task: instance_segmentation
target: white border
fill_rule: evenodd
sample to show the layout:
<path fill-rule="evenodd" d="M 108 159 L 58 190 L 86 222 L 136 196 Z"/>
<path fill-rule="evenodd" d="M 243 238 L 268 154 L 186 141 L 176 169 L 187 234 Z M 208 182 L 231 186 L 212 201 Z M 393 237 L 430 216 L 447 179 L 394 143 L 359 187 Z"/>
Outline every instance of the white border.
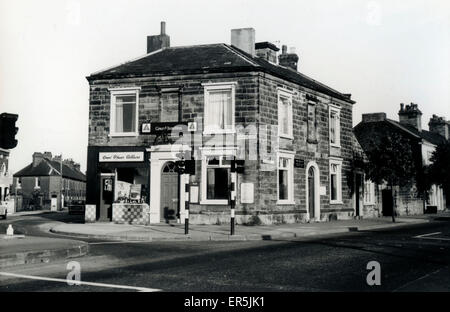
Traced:
<path fill-rule="evenodd" d="M 138 122 L 139 118 L 139 95 L 140 87 L 123 87 L 119 88 L 109 88 L 110 94 L 110 122 L 109 137 L 134 137 L 139 135 L 139 126 Z M 115 110 L 116 102 L 116 95 L 129 95 L 134 93 L 136 97 L 135 118 L 135 132 L 115 132 L 115 120 L 116 108 Z"/>

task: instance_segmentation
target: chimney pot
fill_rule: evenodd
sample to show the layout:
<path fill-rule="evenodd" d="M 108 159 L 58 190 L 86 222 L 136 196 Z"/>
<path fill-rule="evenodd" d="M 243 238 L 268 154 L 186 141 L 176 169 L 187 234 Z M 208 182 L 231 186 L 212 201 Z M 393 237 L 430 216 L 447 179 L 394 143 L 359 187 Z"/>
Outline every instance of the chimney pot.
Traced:
<path fill-rule="evenodd" d="M 165 31 L 166 25 L 165 21 L 161 21 L 161 35 L 165 35 L 166 34 Z"/>
<path fill-rule="evenodd" d="M 287 46 L 286 45 L 282 45 L 282 52 L 283 56 L 285 54 L 287 54 Z"/>
<path fill-rule="evenodd" d="M 163 48 L 167 48 L 170 47 L 170 38 L 171 37 L 166 34 L 166 24 L 163 20 L 161 23 L 161 34 L 159 35 L 147 36 L 147 53 L 150 53 L 154 51 L 159 50 Z"/>
<path fill-rule="evenodd" d="M 418 105 L 413 103 L 410 104 L 405 106 L 404 110 L 401 102 L 400 108 L 401 107 L 400 111 L 398 113 L 399 117 L 399 121 L 401 124 L 413 126 L 415 128 L 420 132 L 422 130 L 421 125 L 421 120 L 422 112 L 418 109 Z"/>

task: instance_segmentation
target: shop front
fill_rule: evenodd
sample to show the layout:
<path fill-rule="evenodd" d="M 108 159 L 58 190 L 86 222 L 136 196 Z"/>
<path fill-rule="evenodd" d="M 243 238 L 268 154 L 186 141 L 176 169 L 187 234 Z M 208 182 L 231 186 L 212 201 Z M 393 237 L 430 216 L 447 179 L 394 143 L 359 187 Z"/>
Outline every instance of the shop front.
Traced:
<path fill-rule="evenodd" d="M 150 219 L 150 165 L 148 155 L 145 148 L 133 147 L 89 147 L 88 154 L 88 161 L 92 162 L 88 167 L 87 177 L 88 181 L 86 205 L 96 205 L 96 220 L 100 222 L 109 222 L 133 224 L 148 224 Z"/>

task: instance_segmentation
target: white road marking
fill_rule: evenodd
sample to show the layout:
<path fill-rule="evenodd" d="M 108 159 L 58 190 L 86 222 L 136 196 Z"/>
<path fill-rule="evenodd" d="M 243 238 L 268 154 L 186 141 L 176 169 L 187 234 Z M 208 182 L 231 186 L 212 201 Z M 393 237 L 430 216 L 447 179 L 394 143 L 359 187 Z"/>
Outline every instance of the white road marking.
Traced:
<path fill-rule="evenodd" d="M 72 281 L 79 285 L 94 286 L 99 287 L 114 288 L 125 289 L 136 290 L 142 292 L 154 292 L 161 291 L 161 289 L 148 288 L 144 287 L 139 287 L 123 285 L 108 284 L 91 282 L 81 281 Z M 29 279 L 47 281 L 64 283 L 67 285 L 68 280 L 64 279 L 44 277 L 27 275 L 19 274 L 4 272 L 0 272 L 0 275 L 12 277 Z"/>
<path fill-rule="evenodd" d="M 123 244 L 140 243 L 151 243 L 151 241 L 107 241 L 103 242 L 99 242 L 87 243 L 90 245 L 95 245 L 112 244 Z"/>
<path fill-rule="evenodd" d="M 436 234 L 441 234 L 441 232 L 435 232 L 433 233 L 424 234 L 416 236 L 412 237 L 414 238 L 421 238 L 429 236 L 438 235 Z"/>

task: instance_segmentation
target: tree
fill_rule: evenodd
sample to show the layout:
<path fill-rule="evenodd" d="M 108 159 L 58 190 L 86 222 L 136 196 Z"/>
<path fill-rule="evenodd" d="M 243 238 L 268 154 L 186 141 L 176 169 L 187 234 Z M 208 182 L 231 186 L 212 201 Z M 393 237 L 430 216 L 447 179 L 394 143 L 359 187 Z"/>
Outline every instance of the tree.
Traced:
<path fill-rule="evenodd" d="M 440 185 L 443 189 L 446 194 L 449 194 L 450 188 L 450 141 L 447 141 L 438 145 L 432 154 L 430 161 L 432 162 L 430 166 L 428 172 L 428 179 L 434 184 Z"/>
<path fill-rule="evenodd" d="M 416 172 L 416 166 L 412 148 L 412 142 L 408 139 L 396 133 L 392 133 L 382 137 L 378 141 L 372 140 L 369 146 L 371 147 L 365 152 L 368 160 L 365 164 L 364 169 L 366 176 L 372 181 L 378 184 L 386 183 L 390 189 L 392 194 L 393 202 L 392 221 L 395 222 L 396 206 L 394 186 L 403 186 L 409 183 L 414 179 Z"/>

